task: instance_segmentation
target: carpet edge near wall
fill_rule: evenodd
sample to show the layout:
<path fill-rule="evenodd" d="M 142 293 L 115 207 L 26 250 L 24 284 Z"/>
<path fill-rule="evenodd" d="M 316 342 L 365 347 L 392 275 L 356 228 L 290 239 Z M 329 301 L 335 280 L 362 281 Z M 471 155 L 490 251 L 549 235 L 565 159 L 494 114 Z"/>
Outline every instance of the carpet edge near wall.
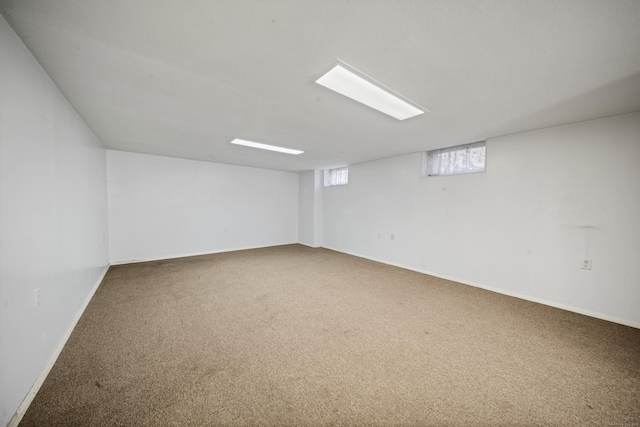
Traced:
<path fill-rule="evenodd" d="M 14 414 L 5 427 L 17 427 L 46 379 L 61 353 L 63 349 L 99 287 L 102 283 L 111 265 L 108 263 L 103 269 L 101 274 L 96 281 L 89 292 L 65 331 L 57 345 L 49 357 L 47 362 L 41 370 L 33 384 L 19 405 Z"/>
<path fill-rule="evenodd" d="M 114 261 L 110 262 L 110 266 L 125 265 L 148 262 L 169 260 L 176 259 L 209 255 L 241 251 L 256 249 L 260 249 L 283 246 L 299 244 L 304 245 L 303 243 L 297 242 L 292 242 L 288 243 L 281 243 L 269 245 L 254 246 L 234 248 L 212 251 L 200 252 L 177 255 L 171 255 L 159 257 Z"/>
<path fill-rule="evenodd" d="M 638 329 L 640 329 L 640 322 L 636 322 L 629 320 L 589 310 L 563 304 L 523 294 L 517 292 L 513 292 L 460 279 L 405 265 L 391 262 L 348 251 L 342 250 L 327 246 L 322 246 L 322 248 L 349 255 L 392 266 L 454 282 L 512 297 L 556 308 L 610 322 Z"/>
<path fill-rule="evenodd" d="M 249 250 L 291 245 L 299 245 L 314 249 L 325 249 L 376 262 L 459 283 L 465 285 L 532 302 L 607 321 L 635 328 L 640 330 L 640 323 L 627 320 L 608 315 L 526 295 L 451 277 L 405 265 L 391 262 L 364 255 L 327 246 L 313 246 L 300 242 L 292 242 L 273 245 L 237 248 L 222 250 L 144 259 L 112 262 L 106 265 L 67 329 L 35 381 L 7 425 L 7 427 L 17 427 L 59 356 L 70 336 L 111 266 L 132 264 L 192 257 Z"/>

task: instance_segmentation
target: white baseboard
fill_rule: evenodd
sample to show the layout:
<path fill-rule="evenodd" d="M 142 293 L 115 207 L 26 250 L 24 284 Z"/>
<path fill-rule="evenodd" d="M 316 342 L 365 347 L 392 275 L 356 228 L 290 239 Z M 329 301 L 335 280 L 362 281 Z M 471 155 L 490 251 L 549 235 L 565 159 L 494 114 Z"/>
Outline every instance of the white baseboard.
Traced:
<path fill-rule="evenodd" d="M 314 248 L 320 248 L 323 246 L 316 246 L 312 245 L 302 242 L 298 242 L 296 243 L 307 247 Z"/>
<path fill-rule="evenodd" d="M 110 266 L 152 261 L 181 258 L 195 256 L 252 249 L 256 249 L 293 244 L 299 244 L 310 247 L 317 248 L 300 242 L 275 245 L 251 247 L 236 249 L 216 251 L 150 259 L 113 262 L 106 266 L 103 272 L 94 285 L 54 351 L 33 385 L 9 422 L 6 427 L 17 427 L 56 361 L 75 327 L 105 276 Z M 383 260 L 325 246 L 324 248 L 338 252 L 401 268 L 467 285 L 553 307 L 600 319 L 640 329 L 640 323 L 634 322 L 600 313 L 582 309 L 522 294 L 458 279 L 400 264 L 388 262 Z"/>
<path fill-rule="evenodd" d="M 32 386 L 7 425 L 7 427 L 17 427 L 36 395 L 54 365 L 71 334 L 98 288 L 105 276 L 110 266 L 109 263 L 104 269 L 102 273 L 85 299 L 54 351 Z"/>
<path fill-rule="evenodd" d="M 628 326 L 635 328 L 640 329 L 640 323 L 584 309 L 538 298 L 515 292 L 483 285 L 431 272 L 400 264 L 393 263 L 386 261 L 334 248 L 325 246 L 325 248 L 331 250 L 342 253 L 405 269 L 451 281 L 479 288 L 509 296 L 553 307 L 599 319 Z"/>
<path fill-rule="evenodd" d="M 164 256 L 160 257 L 129 260 L 118 261 L 114 261 L 110 263 L 111 266 L 131 264 L 146 262 L 167 260 L 198 256 L 215 254 L 222 253 L 241 251 L 245 250 L 258 249 L 298 244 L 298 242 L 291 242 L 289 243 L 283 243 L 272 245 L 268 245 L 245 247 L 203 252 L 185 254 Z"/>

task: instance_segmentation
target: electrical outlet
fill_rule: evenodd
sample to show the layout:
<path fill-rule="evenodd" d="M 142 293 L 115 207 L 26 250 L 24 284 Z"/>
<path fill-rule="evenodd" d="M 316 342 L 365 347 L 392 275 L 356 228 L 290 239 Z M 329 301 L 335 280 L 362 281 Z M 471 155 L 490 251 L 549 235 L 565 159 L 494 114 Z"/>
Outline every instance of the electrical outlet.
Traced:
<path fill-rule="evenodd" d="M 581 261 L 581 269 L 590 270 L 591 270 L 592 262 L 592 260 L 590 259 L 585 259 Z"/>
<path fill-rule="evenodd" d="M 395 240 L 395 236 L 392 232 L 390 235 L 390 240 Z"/>
<path fill-rule="evenodd" d="M 40 288 L 38 288 L 34 290 L 34 306 L 35 308 L 39 307 L 41 303 Z"/>

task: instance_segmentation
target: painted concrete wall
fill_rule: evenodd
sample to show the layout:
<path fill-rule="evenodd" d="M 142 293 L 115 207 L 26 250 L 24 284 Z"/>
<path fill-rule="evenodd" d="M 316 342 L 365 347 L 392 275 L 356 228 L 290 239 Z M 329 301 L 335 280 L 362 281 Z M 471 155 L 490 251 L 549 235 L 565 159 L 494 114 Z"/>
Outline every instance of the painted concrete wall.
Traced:
<path fill-rule="evenodd" d="M 106 154 L 102 145 L 76 114 L 6 22 L 0 17 L 0 132 L 0 426 L 7 424 L 79 312 L 108 264 L 107 227 Z M 34 290 L 40 288 L 40 306 L 36 308 L 34 302 Z"/>
<path fill-rule="evenodd" d="M 324 246 L 476 285 L 640 327 L 640 162 L 640 112 L 492 139 L 487 142 L 487 172 L 478 174 L 422 178 L 420 174 L 421 157 L 419 153 L 350 166 L 348 185 L 323 189 Z M 582 259 L 592 259 L 592 270 L 580 269 Z"/>
<path fill-rule="evenodd" d="M 55 350 L 111 259 L 114 263 L 300 242 L 314 246 L 324 246 L 640 327 L 640 184 L 640 113 L 631 114 L 488 140 L 488 168 L 486 173 L 446 177 L 420 178 L 420 153 L 350 166 L 350 185 L 324 188 L 319 170 L 297 174 L 105 150 L 79 118 L 4 20 L 0 18 L 0 299 L 0 426 L 7 423 Z M 579 269 L 582 259 L 593 259 L 592 270 Z M 40 289 L 40 306 L 34 304 L 34 290 Z"/>
<path fill-rule="evenodd" d="M 109 210 L 110 261 L 115 262 L 155 259 L 229 250 L 294 243 L 298 243 L 298 173 L 285 172 L 107 150 Z"/>
<path fill-rule="evenodd" d="M 312 171 L 299 172 L 299 243 L 314 247 L 318 247 L 322 245 L 322 189 L 323 185 L 322 178 L 322 171 L 318 170 Z"/>

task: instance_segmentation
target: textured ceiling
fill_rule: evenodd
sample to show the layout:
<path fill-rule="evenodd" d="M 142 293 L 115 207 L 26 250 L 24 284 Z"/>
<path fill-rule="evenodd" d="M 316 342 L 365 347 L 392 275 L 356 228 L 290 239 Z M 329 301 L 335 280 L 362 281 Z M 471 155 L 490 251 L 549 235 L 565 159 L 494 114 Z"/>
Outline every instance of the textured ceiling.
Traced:
<path fill-rule="evenodd" d="M 65 96 L 107 148 L 290 171 L 327 168 L 479 140 L 512 133 L 640 110 L 640 0 L 464 1 L 443 0 L 395 1 L 318 0 L 314 1 L 176 0 L 0 0 L 0 10 Z M 314 84 L 312 78 L 332 64 L 337 57 L 432 111 L 400 122 Z M 235 137 L 307 151 L 298 157 L 262 151 L 228 144 Z"/>

